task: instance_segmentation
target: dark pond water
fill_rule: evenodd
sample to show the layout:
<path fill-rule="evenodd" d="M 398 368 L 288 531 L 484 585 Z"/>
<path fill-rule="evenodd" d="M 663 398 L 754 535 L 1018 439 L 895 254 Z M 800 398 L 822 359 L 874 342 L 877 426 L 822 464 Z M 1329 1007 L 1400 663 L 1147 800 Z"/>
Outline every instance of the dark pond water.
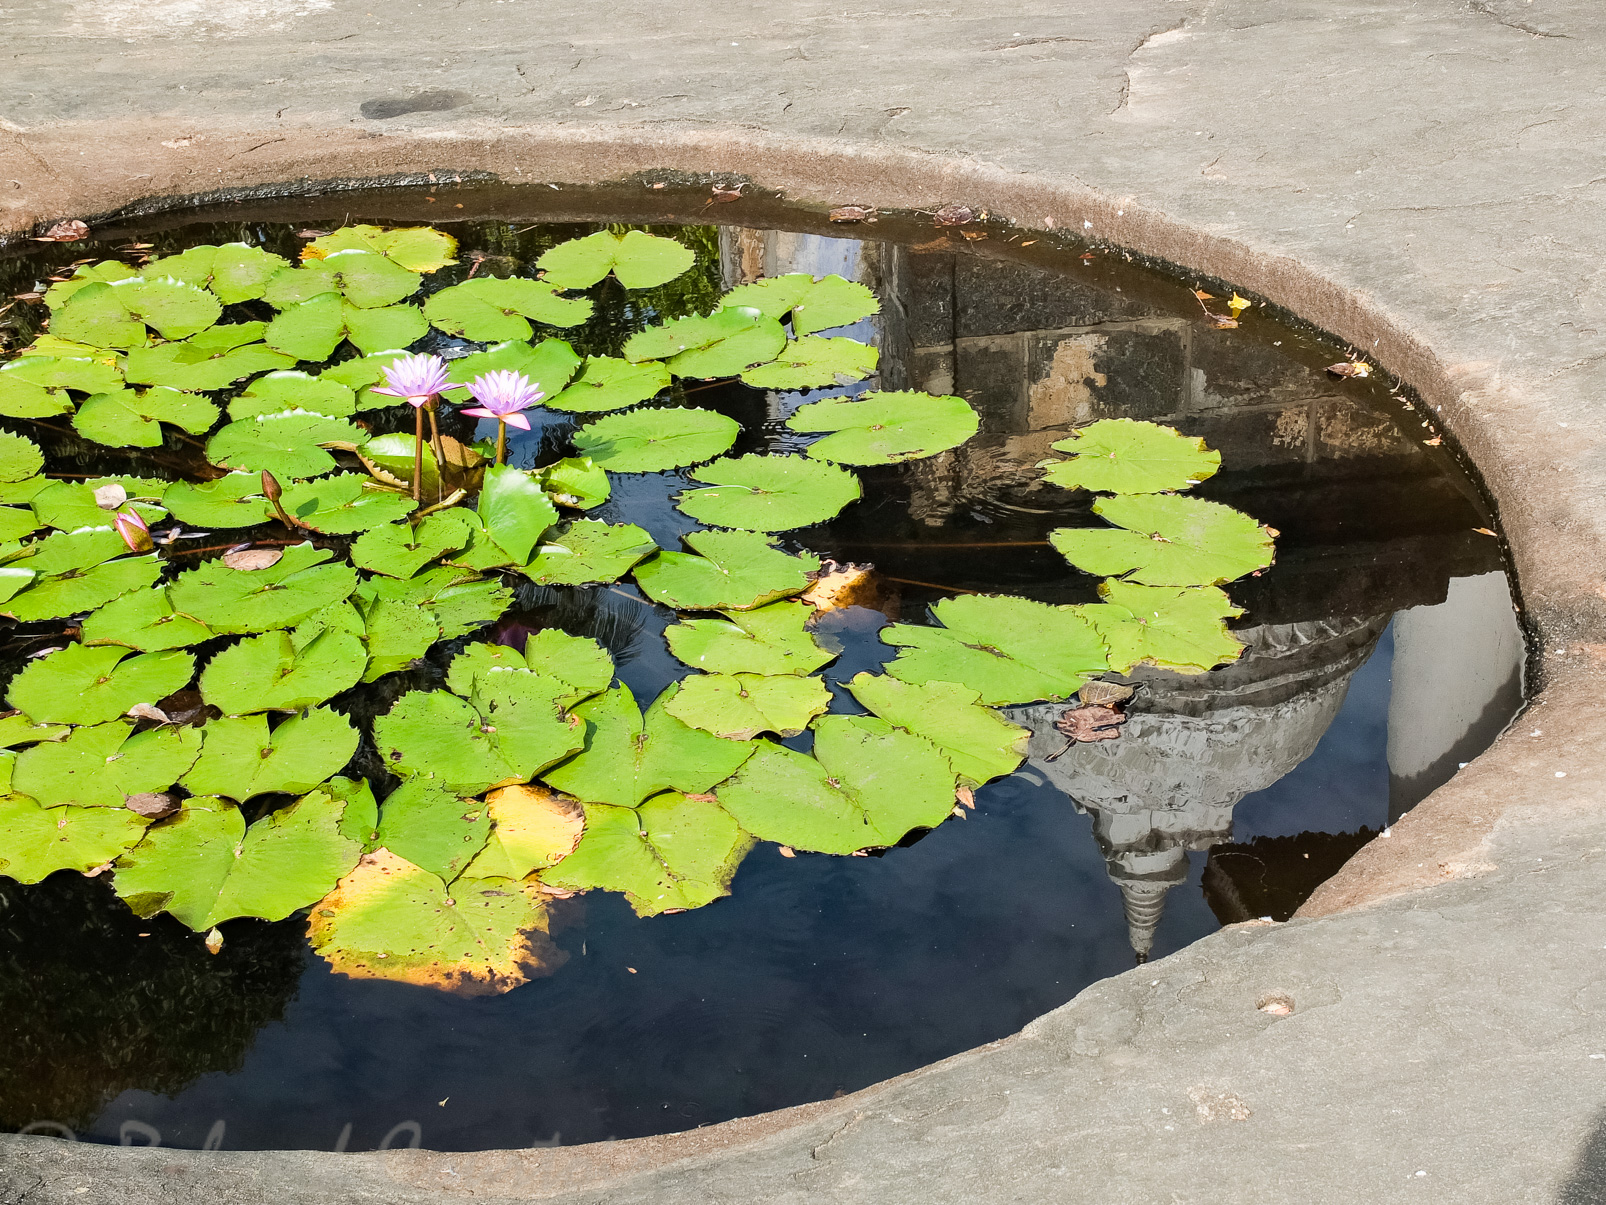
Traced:
<path fill-rule="evenodd" d="M 763 843 L 740 866 L 729 898 L 693 912 L 639 920 L 619 895 L 592 893 L 557 905 L 552 934 L 567 963 L 504 995 L 467 999 L 402 984 L 344 979 L 306 950 L 302 923 L 231 922 L 217 957 L 171 918 L 136 919 L 101 881 L 63 872 L 26 889 L 0 878 L 0 1128 L 179 1147 L 368 1149 L 411 1144 L 446 1150 L 564 1144 L 673 1131 L 844 1093 L 1010 1033 L 1143 955 L 1157 959 L 1232 921 L 1288 914 L 1361 845 L 1482 749 L 1520 706 L 1523 647 L 1488 507 L 1423 412 L 1382 379 L 1336 381 L 1321 370 L 1344 352 L 1258 306 L 1232 331 L 1208 324 L 1191 290 L 1227 291 L 1057 238 L 979 222 L 947 230 L 916 214 L 848 228 L 761 196 L 710 206 L 705 186 L 606 190 L 438 188 L 235 205 L 99 230 L 95 239 L 0 259 L 5 293 L 27 292 L 62 265 L 144 241 L 160 249 L 242 239 L 294 254 L 297 229 L 349 221 L 443 222 L 492 274 L 520 272 L 546 247 L 610 221 L 652 222 L 700 249 L 693 281 L 659 306 L 693 308 L 757 274 L 837 272 L 872 285 L 886 309 L 856 333 L 881 347 L 881 387 L 961 393 L 982 413 L 982 433 L 954 454 L 863 474 L 867 496 L 833 522 L 792 535 L 798 546 L 880 570 L 880 604 L 834 612 L 823 627 L 843 651 L 826 676 L 834 684 L 891 657 L 876 631 L 956 591 L 1006 592 L 1053 602 L 1091 601 L 1093 580 L 1070 569 L 1044 537 L 1086 508 L 1086 498 L 1043 485 L 1034 466 L 1068 427 L 1104 416 L 1155 419 L 1210 440 L 1224 468 L 1199 490 L 1280 530 L 1277 564 L 1232 587 L 1248 652 L 1236 665 L 1194 678 L 1147 672 L 1123 738 L 1061 753 L 1053 706 L 1015 711 L 1035 731 L 1026 765 L 977 792 L 974 812 L 876 857 L 787 856 Z M 497 637 L 552 626 L 602 640 L 641 699 L 685 673 L 660 636 L 671 616 L 625 585 L 587 591 L 523 588 Z M 641 523 L 663 547 L 696 525 L 669 504 L 682 473 L 616 477 L 614 500 L 592 517 Z M 782 421 L 804 399 L 727 385 L 695 397 L 744 423 L 739 452 L 793 447 Z M 53 451 L 52 472 L 137 471 L 136 462 L 16 425 Z M 553 413 L 514 445 L 517 464 L 561 454 L 571 420 Z M 606 344 L 640 316 L 604 297 L 586 338 Z M 33 337 L 37 311 L 23 304 L 0 318 L 8 350 Z M 23 630 L 8 636 L 6 674 L 41 640 Z"/>

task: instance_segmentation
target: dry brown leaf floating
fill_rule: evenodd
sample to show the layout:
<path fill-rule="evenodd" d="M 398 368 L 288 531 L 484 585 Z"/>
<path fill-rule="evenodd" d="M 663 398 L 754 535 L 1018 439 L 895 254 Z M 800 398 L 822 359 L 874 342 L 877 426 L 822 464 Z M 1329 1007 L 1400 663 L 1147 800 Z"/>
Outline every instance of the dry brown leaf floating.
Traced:
<path fill-rule="evenodd" d="M 226 552 L 222 559 L 225 565 L 232 569 L 249 572 L 269 568 L 278 562 L 284 555 L 281 549 L 252 549 L 248 548 Z"/>
<path fill-rule="evenodd" d="M 32 241 L 53 242 L 65 242 L 78 241 L 88 237 L 91 232 L 87 224 L 80 220 L 75 219 L 57 222 L 51 226 L 40 236 L 36 236 Z"/>
<path fill-rule="evenodd" d="M 1366 378 L 1370 376 L 1370 367 L 1367 363 L 1360 361 L 1348 361 L 1330 365 L 1326 368 L 1326 372 L 1334 376 L 1342 378 Z"/>
<path fill-rule="evenodd" d="M 1425 446 L 1437 447 L 1442 445 L 1442 437 L 1438 436 L 1434 436 L 1433 438 L 1422 441 Z"/>

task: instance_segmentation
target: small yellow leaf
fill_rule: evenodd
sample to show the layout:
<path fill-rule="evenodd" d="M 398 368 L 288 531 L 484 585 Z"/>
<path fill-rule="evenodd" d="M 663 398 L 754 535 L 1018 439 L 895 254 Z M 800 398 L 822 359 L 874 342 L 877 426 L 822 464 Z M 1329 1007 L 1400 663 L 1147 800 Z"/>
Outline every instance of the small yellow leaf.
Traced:
<path fill-rule="evenodd" d="M 1253 303 L 1234 292 L 1228 303 L 1228 308 L 1232 310 L 1235 317 L 1241 311 L 1250 307 Z"/>

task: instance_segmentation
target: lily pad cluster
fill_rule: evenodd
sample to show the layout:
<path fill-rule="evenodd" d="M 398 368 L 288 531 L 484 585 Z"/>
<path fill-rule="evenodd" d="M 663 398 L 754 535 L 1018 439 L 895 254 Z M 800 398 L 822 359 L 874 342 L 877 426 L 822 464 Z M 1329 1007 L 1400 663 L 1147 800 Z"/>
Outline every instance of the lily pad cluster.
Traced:
<path fill-rule="evenodd" d="M 943 822 L 974 788 L 1019 766 L 1028 735 L 996 708 L 1071 695 L 1090 677 L 1147 663 L 1200 672 L 1237 655 L 1223 582 L 1270 563 L 1271 537 L 1244 515 L 1175 492 L 1206 478 L 1220 458 L 1152 423 L 1095 423 L 1059 445 L 1050 480 L 1107 493 L 1093 508 L 1110 526 L 1054 532 L 1068 560 L 1105 580 L 1099 604 L 1060 607 L 1008 596 L 946 598 L 926 623 L 894 623 L 882 637 L 899 651 L 886 670 L 844 683 L 861 714 L 836 713 L 822 674 L 836 656 L 818 637 L 820 558 L 780 535 L 828 521 L 863 494 L 857 469 L 935 456 L 974 436 L 978 418 L 963 398 L 871 390 L 797 406 L 786 425 L 816 438 L 798 454 L 731 454 L 742 428 L 725 414 L 688 404 L 684 381 L 733 380 L 776 392 L 853 386 L 875 373 L 877 349 L 833 332 L 877 313 L 878 299 L 857 282 L 798 273 L 738 286 L 710 311 L 659 317 L 600 354 L 582 354 L 560 334 L 587 323 L 603 290 L 655 290 L 694 268 L 692 248 L 646 230 L 611 228 L 549 248 L 526 275 L 428 279 L 455 264 L 455 241 L 436 229 L 351 226 L 309 241 L 298 263 L 246 243 L 196 247 L 143 265 L 85 263 L 46 292 L 51 330 L 1 369 L 0 520 L 0 614 L 55 635 L 10 683 L 0 724 L 0 873 L 28 884 L 60 870 L 102 875 L 138 916 L 166 913 L 217 942 L 235 917 L 306 923 L 312 947 L 340 972 L 466 992 L 503 992 L 561 959 L 547 939 L 549 900 L 581 891 L 619 891 L 643 917 L 703 906 L 728 893 L 738 865 L 758 840 L 837 856 L 888 846 Z M 517 372 L 540 387 L 548 411 L 574 417 L 567 454 L 527 467 L 491 462 L 487 445 L 441 434 L 420 450 L 381 387 L 387 366 L 421 345 L 452 348 L 446 405 L 484 372 Z M 664 638 L 687 674 L 652 699 L 635 697 L 602 644 L 552 628 L 487 639 L 519 588 L 630 589 L 676 615 Z M 612 475 L 687 470 L 677 507 L 703 527 L 662 550 L 641 526 L 587 516 L 613 496 Z M 83 440 L 128 451 L 150 476 L 50 476 L 28 424 L 58 431 L 64 419 Z"/>

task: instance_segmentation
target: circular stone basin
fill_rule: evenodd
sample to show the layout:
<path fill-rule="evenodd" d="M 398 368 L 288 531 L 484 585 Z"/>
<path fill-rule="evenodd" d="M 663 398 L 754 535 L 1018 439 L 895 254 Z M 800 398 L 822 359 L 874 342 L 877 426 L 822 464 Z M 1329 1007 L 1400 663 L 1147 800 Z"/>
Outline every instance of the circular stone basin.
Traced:
<path fill-rule="evenodd" d="M 105 815 L 143 808 L 126 853 L 21 884 L 16 799 L 0 867 L 0 1128 L 101 1142 L 237 1149 L 512 1148 L 664 1133 L 842 1094 L 1013 1032 L 1100 979 L 1241 920 L 1286 918 L 1354 852 L 1485 747 L 1521 705 L 1524 651 L 1489 504 L 1410 392 L 1377 372 L 1358 376 L 1345 349 L 1224 285 L 1135 263 L 1119 251 L 959 214 L 895 215 L 849 225 L 751 193 L 732 205 L 672 182 L 593 190 L 434 188 L 240 204 L 114 226 L 3 258 L 5 357 L 81 333 L 87 306 L 29 299 L 108 259 L 134 269 L 194 247 L 238 243 L 307 264 L 266 302 L 247 284 L 225 299 L 224 325 L 299 315 L 318 330 L 263 331 L 296 354 L 195 392 L 245 421 L 293 408 L 356 424 L 346 440 L 312 428 L 286 441 L 285 502 L 321 533 L 267 520 L 260 482 L 239 478 L 250 520 L 173 501 L 166 483 L 215 477 L 206 459 L 258 470 L 202 411 L 165 410 L 149 423 L 73 387 L 54 411 L 0 421 L 44 452 L 43 479 L 2 487 L 23 541 L 104 522 L 133 503 L 69 486 L 115 476 L 146 511 L 168 582 L 240 547 L 279 553 L 306 540 L 345 566 L 355 537 L 298 478 L 321 481 L 320 441 L 338 472 L 379 474 L 403 489 L 359 494 L 407 530 L 415 412 L 367 393 L 351 333 L 370 345 L 385 279 L 431 258 L 374 236 L 342 260 L 339 227 L 433 225 L 456 238 L 455 263 L 422 273 L 424 313 L 390 328 L 451 363 L 511 339 L 520 365 L 558 394 L 584 357 L 620 356 L 632 334 L 684 315 L 707 315 L 729 289 L 794 273 L 858 283 L 818 303 L 837 320 L 790 327 L 874 346 L 874 368 L 844 343 L 821 388 L 704 366 L 644 392 L 648 410 L 685 407 L 724 416 L 666 470 L 643 473 L 605 414 L 537 406 L 508 436 L 508 462 L 525 471 L 586 451 L 616 468 L 598 505 L 599 473 L 547 476 L 563 520 L 636 525 L 664 551 L 706 526 L 676 503 L 712 457 L 768 455 L 826 473 L 801 407 L 878 390 L 957 398 L 975 426 L 908 443 L 916 458 L 813 476 L 773 535 L 779 552 L 872 569 L 838 574 L 788 648 L 827 663 L 793 675 L 838 717 L 867 713 L 845 684 L 889 671 L 900 634 L 935 629 L 952 601 L 1007 596 L 1064 609 L 1097 603 L 1102 578 L 1068 563 L 1050 533 L 1107 531 L 1102 495 L 1052 481 L 1074 430 L 1114 419 L 1161 425 L 1220 452 L 1219 470 L 1168 487 L 1241 512 L 1275 532 L 1275 562 L 1225 573 L 1235 657 L 1208 672 L 1090 669 L 1115 711 L 1070 722 L 1076 680 L 1045 698 L 993 698 L 1024 761 L 973 788 L 949 773 L 940 804 L 849 843 L 867 856 L 810 852 L 808 840 L 746 839 L 730 814 L 774 834 L 772 811 L 795 814 L 885 771 L 884 799 L 929 793 L 929 766 L 893 740 L 841 772 L 811 728 L 753 738 L 831 772 L 746 786 L 707 769 L 667 780 L 680 812 L 648 822 L 561 760 L 524 797 L 464 788 L 463 750 L 522 729 L 518 699 L 494 690 L 555 650 L 573 686 L 581 642 L 595 641 L 601 681 L 547 693 L 548 722 L 589 734 L 691 677 L 717 641 L 706 595 L 670 610 L 623 565 L 593 585 L 548 584 L 461 538 L 419 562 L 457 561 L 480 593 L 454 611 L 439 589 L 409 593 L 405 540 L 360 554 L 359 610 L 279 628 L 240 618 L 254 602 L 196 603 L 212 626 L 173 642 L 204 666 L 251 641 L 273 641 L 263 658 L 198 683 L 169 664 L 127 724 L 133 737 L 211 746 L 229 726 L 250 751 L 187 783 L 119 780 Z M 233 865 L 171 835 L 206 822 L 230 852 L 249 821 L 242 866 L 292 827 L 293 806 L 351 818 L 304 839 L 350 853 L 296 899 L 273 864 L 275 922 L 183 904 Z M 11 706 L 74 712 L 112 672 L 63 669 L 76 639 L 154 640 L 67 606 L 59 617 L 7 624 L 0 652 Z M 276 763 L 266 738 L 292 710 L 253 711 L 306 664 L 314 637 L 331 649 L 320 699 L 361 737 L 351 758 L 319 741 Z M 534 284 L 542 255 L 585 235 L 631 229 L 667 238 L 604 278 L 557 291 Z M 396 934 L 523 906 L 528 925 L 475 958 L 432 959 Z M 488 874 L 487 842 L 515 847 L 520 817 L 541 851 L 529 882 Z M 965 652 L 1041 673 L 1079 637 L 1057 634 L 1034 656 L 1008 658 L 981 632 Z M 541 512 L 540 477 L 521 472 L 487 533 Z M 442 407 L 444 438 L 491 453 L 498 425 Z M 14 783 L 75 802 L 21 735 Z M 119 348 L 62 353 L 136 375 L 127 344 L 162 341 L 140 329 Z M 349 388 L 273 385 L 263 371 L 296 362 Z M 715 812 L 727 826 L 690 875 L 672 829 L 707 844 Z M 593 883 L 608 858 L 633 859 L 629 895 Z M 582 826 L 592 854 L 591 879 L 563 863 Z M 1029 641 L 1073 614 L 1043 609 L 1012 638 Z M 294 801 L 339 770 L 346 797 Z M 539 521 L 524 552 L 570 538 Z M 671 650 L 665 629 L 678 622 L 704 634 Z M 893 720 L 921 731 L 930 695 Z M 380 798 L 377 822 L 360 814 L 364 785 Z M 279 767 L 255 790 L 253 758 Z M 399 736 L 395 708 L 419 708 Z"/>

